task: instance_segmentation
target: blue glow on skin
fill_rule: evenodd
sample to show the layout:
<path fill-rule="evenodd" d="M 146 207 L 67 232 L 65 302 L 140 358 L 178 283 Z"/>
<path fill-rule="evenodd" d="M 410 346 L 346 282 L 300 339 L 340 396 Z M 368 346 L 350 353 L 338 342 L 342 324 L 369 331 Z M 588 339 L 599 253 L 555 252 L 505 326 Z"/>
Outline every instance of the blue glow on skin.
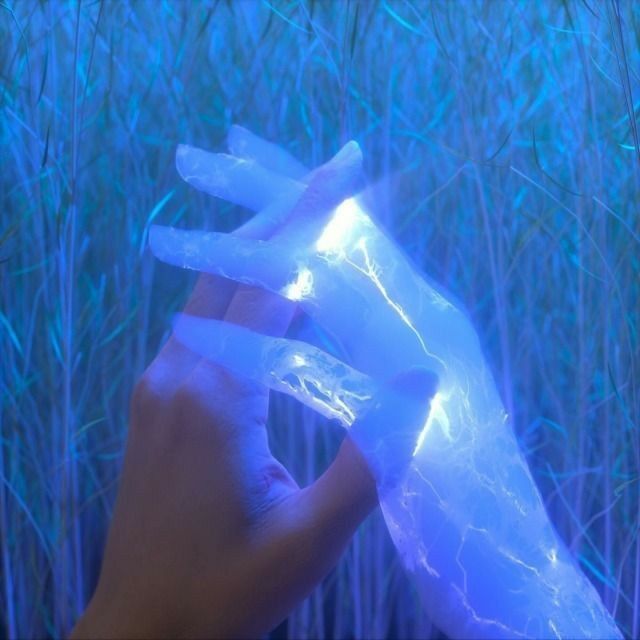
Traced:
<path fill-rule="evenodd" d="M 299 234 L 266 242 L 246 241 L 226 235 L 155 228 L 151 232 L 152 249 L 159 258 L 176 265 L 214 273 L 275 291 L 297 302 L 304 311 L 341 341 L 351 358 L 349 366 L 304 343 L 246 334 L 239 338 L 235 327 L 196 320 L 176 327 L 178 338 L 210 358 L 289 394 L 329 416 L 337 417 L 346 428 L 369 410 L 375 387 L 382 381 L 415 366 L 434 370 L 441 381 L 430 414 L 419 434 L 409 470 L 398 485 L 380 494 L 387 526 L 406 567 L 416 576 L 429 617 L 450 636 L 470 638 L 618 638 L 622 637 L 595 590 L 576 565 L 549 520 L 481 352 L 477 336 L 465 314 L 425 280 L 352 197 L 341 204 L 309 243 Z M 374 467 L 387 464 L 359 435 L 359 442 Z"/>

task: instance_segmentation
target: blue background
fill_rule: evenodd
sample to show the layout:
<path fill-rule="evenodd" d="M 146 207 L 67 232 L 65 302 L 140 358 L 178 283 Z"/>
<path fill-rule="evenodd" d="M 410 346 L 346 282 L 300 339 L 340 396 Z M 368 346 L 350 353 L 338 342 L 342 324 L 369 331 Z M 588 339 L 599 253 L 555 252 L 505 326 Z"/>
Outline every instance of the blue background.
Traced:
<path fill-rule="evenodd" d="M 362 145 L 368 181 L 377 184 L 380 220 L 415 261 L 466 304 L 553 520 L 626 635 L 640 635 L 639 469 L 640 155 L 637 120 L 640 107 L 640 9 L 632 2 L 412 1 L 160 2 L 43 2 L 6 0 L 0 6 L 0 623 L 7 637 L 59 636 L 69 629 L 94 587 L 116 487 L 132 386 L 157 349 L 188 289 L 189 275 L 156 263 L 145 246 L 150 222 L 229 231 L 249 214 L 189 190 L 174 170 L 174 150 L 179 141 L 219 150 L 230 123 L 238 122 L 285 146 L 310 165 L 319 164 L 352 137 Z M 396 558 L 379 513 L 364 524 L 337 569 L 276 633 L 293 638 L 437 637 Z M 340 433 L 288 399 L 276 398 L 270 422 L 273 449 L 303 484 L 316 476 L 334 454 Z"/>

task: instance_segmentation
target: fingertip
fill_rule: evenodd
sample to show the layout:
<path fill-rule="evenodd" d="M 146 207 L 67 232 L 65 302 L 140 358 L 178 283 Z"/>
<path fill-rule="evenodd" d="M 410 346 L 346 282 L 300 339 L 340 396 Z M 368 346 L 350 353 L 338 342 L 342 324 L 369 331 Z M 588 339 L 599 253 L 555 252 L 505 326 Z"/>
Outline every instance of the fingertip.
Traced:
<path fill-rule="evenodd" d="M 356 193 L 359 189 L 359 185 L 362 175 L 362 152 L 357 142 L 351 141 L 346 144 L 326 163 L 314 172 L 309 182 L 309 186 L 298 203 L 297 209 L 303 210 L 306 218 L 304 224 L 309 223 L 316 224 L 324 220 L 324 216 L 328 215 L 342 202 Z"/>
<path fill-rule="evenodd" d="M 185 144 L 178 144 L 175 156 L 175 166 L 180 176 L 185 180 L 187 180 L 189 160 L 192 157 L 194 148 Z"/>
<path fill-rule="evenodd" d="M 350 140 L 333 156 L 332 162 L 337 162 L 354 163 L 362 161 L 362 152 L 358 143 L 354 140 Z"/>
<path fill-rule="evenodd" d="M 291 154 L 276 144 L 257 135 L 244 127 L 235 124 L 230 127 L 227 138 L 227 143 L 230 153 L 235 156 L 254 161 L 275 174 L 300 182 L 308 173 L 308 169 Z"/>
<path fill-rule="evenodd" d="M 351 140 L 344 145 L 329 161 L 325 166 L 328 171 L 335 171 L 349 180 L 353 180 L 361 172 L 362 168 L 363 155 L 360 146 L 355 140 Z"/>

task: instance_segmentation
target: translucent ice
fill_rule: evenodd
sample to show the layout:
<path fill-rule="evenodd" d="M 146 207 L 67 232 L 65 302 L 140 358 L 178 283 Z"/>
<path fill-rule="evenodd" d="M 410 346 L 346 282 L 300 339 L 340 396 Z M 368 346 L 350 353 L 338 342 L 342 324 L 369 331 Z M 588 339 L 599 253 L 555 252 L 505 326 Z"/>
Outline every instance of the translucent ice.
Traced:
<path fill-rule="evenodd" d="M 452 637 L 476 638 L 527 637 L 582 638 L 620 638 L 620 633 L 592 585 L 577 567 L 550 522 L 534 482 L 522 456 L 473 329 L 466 315 L 436 286 L 427 281 L 374 222 L 357 197 L 348 198 L 327 215 L 301 223 L 292 219 L 271 241 L 254 241 L 222 234 L 153 227 L 150 238 L 154 255 L 171 264 L 217 274 L 274 291 L 292 300 L 331 334 L 349 362 L 343 363 L 311 346 L 244 332 L 223 323 L 183 317 L 176 327 L 177 336 L 192 348 L 229 367 L 290 394 L 347 427 L 367 411 L 376 388 L 389 377 L 416 366 L 436 371 L 440 383 L 428 417 L 416 441 L 410 469 L 398 485 L 381 493 L 384 518 L 405 565 L 416 577 L 426 608 L 436 624 Z M 266 189 L 265 167 L 252 171 L 255 160 L 230 162 L 229 170 L 208 191 L 238 201 L 223 178 L 238 180 L 237 162 L 250 164 L 240 179 L 246 192 Z M 221 156 L 193 150 L 201 172 L 219 171 Z M 302 193 L 305 186 L 299 174 L 279 178 L 287 198 Z M 262 197 L 249 203 L 255 207 L 266 204 Z M 190 156 L 188 147 L 179 152 Z M 260 149 L 259 140 L 249 140 Z"/>
<path fill-rule="evenodd" d="M 174 325 L 174 333 L 186 346 L 213 361 L 273 389 L 293 396 L 326 417 L 338 420 L 345 428 L 349 428 L 355 420 L 366 412 L 379 388 L 373 379 L 317 348 L 304 342 L 288 339 L 267 337 L 244 328 L 224 322 L 185 315 L 180 315 Z"/>

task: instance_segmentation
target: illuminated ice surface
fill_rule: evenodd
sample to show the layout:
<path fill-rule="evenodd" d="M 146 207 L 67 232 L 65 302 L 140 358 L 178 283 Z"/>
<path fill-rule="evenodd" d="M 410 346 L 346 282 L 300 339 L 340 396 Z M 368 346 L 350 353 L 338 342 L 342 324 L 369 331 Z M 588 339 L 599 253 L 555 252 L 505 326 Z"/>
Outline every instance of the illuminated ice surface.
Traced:
<path fill-rule="evenodd" d="M 379 383 L 416 365 L 438 373 L 439 385 L 430 414 L 415 445 L 413 460 L 404 479 L 391 490 L 382 492 L 382 507 L 389 531 L 406 567 L 416 578 L 426 610 L 435 623 L 451 637 L 474 638 L 617 638 L 622 637 L 593 586 L 579 570 L 549 520 L 481 352 L 477 336 L 466 315 L 418 271 L 376 225 L 356 198 L 347 198 L 320 227 L 299 225 L 290 233 L 284 231 L 269 241 L 255 241 L 221 234 L 153 227 L 150 242 L 155 255 L 170 264 L 220 275 L 274 291 L 294 301 L 333 336 L 348 365 L 303 342 L 265 337 L 221 322 L 184 317 L 176 324 L 176 335 L 194 349 L 239 372 L 288 393 L 327 416 L 337 418 L 346 429 L 366 413 Z"/>

